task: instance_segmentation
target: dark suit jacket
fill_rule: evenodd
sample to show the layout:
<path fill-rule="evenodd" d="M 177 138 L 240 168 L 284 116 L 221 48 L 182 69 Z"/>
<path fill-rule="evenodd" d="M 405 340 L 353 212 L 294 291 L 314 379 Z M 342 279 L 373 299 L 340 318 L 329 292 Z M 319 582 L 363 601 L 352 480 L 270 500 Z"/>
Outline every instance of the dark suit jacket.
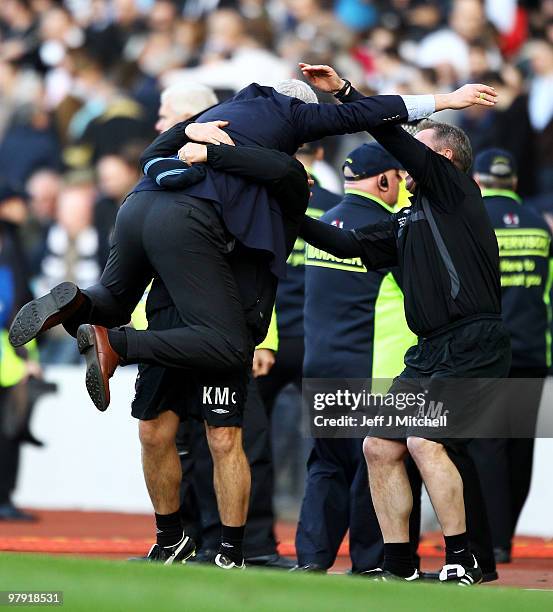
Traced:
<path fill-rule="evenodd" d="M 237 145 L 254 145 L 294 154 L 300 145 L 326 136 L 358 132 L 391 123 L 401 123 L 407 119 L 407 110 L 401 96 L 376 96 L 362 99 L 346 105 L 324 104 L 307 104 L 298 99 L 280 94 L 274 90 L 254 83 L 237 93 L 233 98 L 207 110 L 197 118 L 198 122 L 225 120 L 231 122 L 225 130 Z M 227 229 L 245 246 L 270 252 L 273 256 L 271 269 L 279 278 L 286 275 L 285 241 L 279 205 L 269 196 L 264 185 L 208 167 L 205 177 L 200 182 L 185 189 L 186 194 L 216 202 L 220 206 Z M 150 160 L 161 155 L 172 155 L 188 141 L 184 133 L 185 123 L 181 123 L 160 135 L 144 153 L 141 159 L 142 168 Z M 136 189 L 160 189 L 153 180 L 145 179 Z"/>

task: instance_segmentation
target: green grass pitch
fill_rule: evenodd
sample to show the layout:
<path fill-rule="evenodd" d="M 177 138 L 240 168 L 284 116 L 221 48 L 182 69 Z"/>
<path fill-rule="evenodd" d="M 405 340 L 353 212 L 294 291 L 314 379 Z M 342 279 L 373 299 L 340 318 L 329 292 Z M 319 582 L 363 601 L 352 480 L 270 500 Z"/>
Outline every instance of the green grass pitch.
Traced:
<path fill-rule="evenodd" d="M 405 610 L 411 612 L 458 612 L 553 610 L 553 593 L 491 587 L 464 588 L 437 584 L 421 584 L 375 583 L 347 576 L 302 575 L 264 570 L 229 571 L 192 565 L 168 567 L 158 565 L 61 557 L 0 553 L 0 591 L 64 591 L 64 604 L 56 608 L 74 612 L 85 611 L 166 612 L 175 611 L 260 612 L 295 611 L 337 612 L 372 611 L 385 612 Z"/>

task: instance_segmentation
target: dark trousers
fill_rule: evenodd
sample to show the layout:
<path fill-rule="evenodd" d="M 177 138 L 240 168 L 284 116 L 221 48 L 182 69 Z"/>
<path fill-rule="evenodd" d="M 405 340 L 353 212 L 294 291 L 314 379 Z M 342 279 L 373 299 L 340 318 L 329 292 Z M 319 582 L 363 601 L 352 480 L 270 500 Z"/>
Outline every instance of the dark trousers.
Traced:
<path fill-rule="evenodd" d="M 19 466 L 20 450 L 20 442 L 11 438 L 6 435 L 4 425 L 6 415 L 7 405 L 10 395 L 10 388 L 6 388 L 0 387 L 0 504 L 8 503 L 15 488 Z"/>
<path fill-rule="evenodd" d="M 268 375 L 258 379 L 259 391 L 267 411 L 271 414 L 276 399 L 281 391 L 289 384 L 294 384 L 301 393 L 303 363 L 304 345 L 303 337 L 284 337 L 279 338 L 279 348 L 276 361 Z"/>
<path fill-rule="evenodd" d="M 243 425 L 243 437 L 244 449 L 251 469 L 252 483 L 248 516 L 244 539 L 244 553 L 246 558 L 275 554 L 277 550 L 274 532 L 273 493 L 273 472 L 268 418 L 258 391 L 256 379 L 250 378 L 247 401 L 245 407 Z M 184 522 L 188 530 L 201 544 L 202 549 L 217 550 L 220 542 L 221 524 L 213 484 L 213 465 L 207 442 L 203 424 L 192 420 L 181 425 L 177 439 L 177 447 L 180 453 L 183 470 L 182 497 L 182 509 Z"/>
<path fill-rule="evenodd" d="M 496 438 L 494 439 L 474 439 L 470 445 L 470 452 L 476 464 L 484 492 L 484 497 L 488 515 L 493 518 L 491 529 L 494 546 L 510 550 L 517 523 L 528 495 L 532 474 L 534 443 L 534 438 Z M 544 384 L 544 379 L 547 373 L 546 368 L 535 368 L 531 369 L 511 368 L 508 378 L 517 379 L 527 379 L 528 383 L 520 385 L 521 397 L 516 406 L 523 408 L 519 412 L 526 422 L 524 429 L 528 427 L 527 422 L 536 422 Z"/>
<path fill-rule="evenodd" d="M 338 549 L 348 528 L 350 529 L 350 553 L 353 571 L 362 571 L 380 566 L 383 559 L 383 541 L 372 503 L 368 483 L 367 470 L 362 451 L 362 441 L 358 439 L 316 439 L 309 459 L 305 495 L 302 505 L 296 538 L 296 546 L 299 564 L 315 563 L 324 568 L 330 568 L 334 563 Z M 467 527 L 471 548 L 477 557 L 484 574 L 492 575 L 496 570 L 490 528 L 483 495 L 475 465 L 465 445 L 456 445 L 446 450 L 460 473 L 463 481 Z M 413 494 L 414 505 L 410 520 L 410 540 L 415 554 L 420 536 L 420 504 L 422 481 L 414 462 L 409 458 L 406 465 Z"/>
<path fill-rule="evenodd" d="M 296 547 L 299 565 L 316 564 L 327 570 L 334 564 L 340 546 L 349 528 L 349 546 L 353 572 L 357 573 L 381 566 L 383 556 L 383 540 L 370 495 L 367 469 L 362 450 L 363 439 L 324 439 L 315 439 L 307 466 L 307 482 L 296 535 Z M 420 503 L 421 481 L 413 462 L 409 462 L 409 474 L 413 490 L 414 508 L 411 516 L 412 532 L 416 539 L 415 552 L 420 528 Z"/>
<path fill-rule="evenodd" d="M 127 363 L 154 363 L 167 366 L 200 369 L 218 372 L 251 367 L 251 342 L 236 281 L 228 261 L 227 237 L 222 222 L 212 204 L 183 195 L 163 191 L 135 193 L 128 197 L 118 213 L 109 258 L 99 284 L 84 291 L 92 306 L 85 320 L 111 328 L 127 322 L 153 276 L 160 276 L 183 322 L 183 327 L 169 330 L 141 331 L 127 328 Z M 78 321 L 73 320 L 67 326 L 69 331 Z"/>

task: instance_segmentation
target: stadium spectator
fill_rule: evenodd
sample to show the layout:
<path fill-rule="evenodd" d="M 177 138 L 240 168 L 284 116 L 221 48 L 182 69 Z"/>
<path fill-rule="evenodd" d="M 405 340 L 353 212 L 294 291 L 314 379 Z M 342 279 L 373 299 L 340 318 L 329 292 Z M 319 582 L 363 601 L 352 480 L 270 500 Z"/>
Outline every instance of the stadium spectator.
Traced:
<path fill-rule="evenodd" d="M 26 190 L 29 195 L 29 216 L 22 230 L 24 245 L 29 261 L 31 276 L 36 277 L 40 271 L 40 267 L 45 251 L 47 234 L 56 216 L 57 204 L 62 184 L 61 176 L 57 171 L 45 168 L 36 171 L 27 181 Z"/>
<path fill-rule="evenodd" d="M 279 58 L 270 50 L 262 47 L 259 41 L 248 35 L 244 22 L 237 11 L 222 8 L 208 16 L 206 24 L 206 39 L 202 55 L 202 66 L 185 70 L 176 70 L 164 76 L 163 81 L 167 86 L 182 79 L 195 81 L 218 90 L 236 91 L 252 82 L 268 82 L 275 83 L 290 77 L 292 70 L 291 64 Z"/>
<path fill-rule="evenodd" d="M 536 160 L 538 167 L 537 185 L 540 192 L 553 192 L 553 98 L 551 94 L 553 87 L 553 42 L 544 40 L 537 40 L 531 43 L 528 50 L 534 77 L 529 91 L 528 104 L 528 110 L 531 124 L 536 134 Z"/>
<path fill-rule="evenodd" d="M 504 148 L 514 156 L 520 171 L 518 190 L 524 196 L 536 194 L 537 185 L 537 166 L 535 157 L 536 153 L 534 145 L 536 136 L 530 122 L 528 110 L 528 96 L 521 90 L 520 73 L 513 68 L 512 73 L 503 75 L 495 72 L 485 73 L 482 77 L 484 81 L 494 87 L 498 93 L 499 99 L 497 107 L 492 114 L 487 109 L 480 112 L 470 111 L 463 113 L 459 126 L 469 135 L 474 152 L 478 153 L 483 150 L 492 147 Z"/>
<path fill-rule="evenodd" d="M 85 287 L 94 284 L 99 278 L 101 270 L 99 260 L 99 235 L 93 224 L 94 190 L 93 183 L 86 177 L 77 176 L 68 178 L 60 193 L 57 205 L 55 220 L 47 232 L 44 254 L 36 282 L 36 292 L 41 293 L 48 290 L 67 278 L 80 283 Z M 44 363 L 78 363 L 80 358 L 74 341 L 62 331 L 54 330 L 48 337 L 43 347 L 41 356 Z"/>
<path fill-rule="evenodd" d="M 154 132 L 148 121 L 143 107 L 118 87 L 116 83 L 106 79 L 100 62 L 87 53 L 76 52 L 73 56 L 75 75 L 71 97 L 76 97 L 80 105 L 78 109 L 71 117 L 67 127 L 69 140 L 74 144 L 65 153 L 65 161 L 72 167 L 85 167 L 96 161 L 102 156 L 119 152 L 123 146 L 139 141 L 150 140 Z"/>
<path fill-rule="evenodd" d="M 20 107 L 14 111 L 10 124 L 3 136 L 0 146 L 0 165 L 3 175 L 20 184 L 24 183 L 34 171 L 45 166 L 54 167 L 59 169 L 61 165 L 59 141 L 50 117 L 44 109 L 40 101 L 35 101 L 35 103 Z"/>
<path fill-rule="evenodd" d="M 16 350 L 12 348 L 8 341 L 7 330 L 15 313 L 30 295 L 28 270 L 18 234 L 18 228 L 25 219 L 26 215 L 25 194 L 4 180 L 0 182 L 0 356 L 0 520 L 32 521 L 35 517 L 15 507 L 12 501 L 12 496 L 16 486 L 18 472 L 21 441 L 18 437 L 19 421 L 18 414 L 22 411 L 27 400 L 27 378 L 42 376 L 34 342 Z"/>
<path fill-rule="evenodd" d="M 117 212 L 125 197 L 130 191 L 139 178 L 138 161 L 141 151 L 139 147 L 127 147 L 119 154 L 111 154 L 101 157 L 96 164 L 97 181 L 99 193 L 94 205 L 94 225 L 99 239 L 98 258 L 101 269 L 105 265 L 109 252 L 109 246 Z"/>
<path fill-rule="evenodd" d="M 451 83 L 468 77 L 470 70 L 470 45 L 478 41 L 484 46 L 492 69 L 497 69 L 501 63 L 501 58 L 491 35 L 491 31 L 485 17 L 484 7 L 481 0 L 454 0 L 449 18 L 449 27 L 430 34 L 422 40 L 417 53 L 417 64 L 422 67 L 434 67 L 440 72 L 444 83 Z"/>
<path fill-rule="evenodd" d="M 550 343 L 551 306 L 550 302 L 551 278 L 552 234 L 545 221 L 533 211 L 528 209 L 517 194 L 517 171 L 513 156 L 501 149 L 486 149 L 476 158 L 474 168 L 476 181 L 480 186 L 486 207 L 497 234 L 501 258 L 502 311 L 503 319 L 511 335 L 512 359 L 509 378 L 515 379 L 509 393 L 519 415 L 510 424 L 510 438 L 478 439 L 472 441 L 470 448 L 478 469 L 489 517 L 493 517 L 491 527 L 496 559 L 498 563 L 510 562 L 512 543 L 517 523 L 529 492 L 532 473 L 534 438 L 525 436 L 534 435 L 545 377 L 551 364 Z M 513 247 L 513 239 L 529 245 L 523 252 Z M 505 407 L 505 413 L 509 414 L 512 409 Z"/>

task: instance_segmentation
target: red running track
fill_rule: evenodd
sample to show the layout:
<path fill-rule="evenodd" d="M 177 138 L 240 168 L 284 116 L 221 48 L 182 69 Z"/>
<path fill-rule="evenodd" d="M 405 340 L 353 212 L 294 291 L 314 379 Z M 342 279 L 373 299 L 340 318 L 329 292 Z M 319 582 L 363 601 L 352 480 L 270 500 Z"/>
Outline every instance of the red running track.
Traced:
<path fill-rule="evenodd" d="M 151 545 L 154 531 L 153 516 L 147 515 L 70 511 L 46 511 L 34 510 L 40 521 L 34 523 L 0 522 L 0 551 L 23 552 L 36 552 L 52 554 L 67 554 L 111 558 L 124 558 L 145 553 Z M 492 584 L 544 589 L 553 589 L 553 540 L 528 537 L 516 537 L 513 553 L 513 563 L 499 567 L 500 579 Z M 424 536 L 419 551 L 423 560 L 422 569 L 436 569 L 440 566 L 443 555 L 442 540 L 439 534 L 431 533 Z M 295 556 L 294 540 L 295 524 L 280 523 L 276 526 L 280 553 L 289 556 Z M 347 541 L 343 543 L 333 571 L 346 571 L 349 566 Z"/>

